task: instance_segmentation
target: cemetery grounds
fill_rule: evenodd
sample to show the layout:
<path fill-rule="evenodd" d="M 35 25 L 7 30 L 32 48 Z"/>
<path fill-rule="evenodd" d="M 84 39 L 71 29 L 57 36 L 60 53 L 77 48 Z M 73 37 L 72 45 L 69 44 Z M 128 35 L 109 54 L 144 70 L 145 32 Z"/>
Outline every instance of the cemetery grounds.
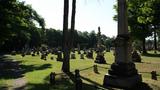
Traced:
<path fill-rule="evenodd" d="M 87 59 L 85 56 L 85 59 L 80 59 L 80 55 L 76 52 L 76 59 L 71 59 L 70 62 L 70 69 L 72 73 L 68 74 L 65 74 L 61 72 L 61 70 L 62 62 L 56 61 L 56 55 L 49 54 L 46 61 L 40 59 L 40 55 L 33 56 L 29 55 L 24 56 L 23 58 L 20 54 L 13 56 L 8 54 L 0 56 L 0 65 L 5 64 L 2 68 L 1 66 L 0 68 L 6 72 L 0 73 L 1 74 L 0 79 L 0 90 L 74 90 L 75 86 L 73 82 L 74 80 L 73 75 L 74 77 L 74 72 L 75 68 L 80 70 L 80 75 L 83 82 L 82 88 L 84 88 L 81 90 L 109 90 L 107 89 L 102 88 L 104 75 L 107 73 L 110 66 L 114 61 L 114 59 L 113 52 L 106 52 L 105 54 L 105 58 L 107 62 L 107 64 L 96 64 L 93 59 Z M 160 52 L 157 53 L 157 55 L 154 55 L 153 52 L 148 52 L 150 53 L 142 57 L 142 62 L 140 63 L 135 63 L 139 73 L 142 75 L 143 81 L 144 82 L 148 84 L 153 90 L 160 90 Z M 52 71 L 56 73 L 56 84 L 54 85 L 50 85 L 49 82 L 49 75 Z M 152 80 L 151 77 L 151 71 L 157 71 L 158 77 L 157 75 L 158 80 Z M 94 73 L 93 70 L 93 65 L 95 65 L 95 63 L 98 67 L 98 73 Z M 55 57 L 52 61 L 51 58 L 50 60 L 51 56 Z M 96 56 L 95 52 L 94 51 L 94 60 Z"/>

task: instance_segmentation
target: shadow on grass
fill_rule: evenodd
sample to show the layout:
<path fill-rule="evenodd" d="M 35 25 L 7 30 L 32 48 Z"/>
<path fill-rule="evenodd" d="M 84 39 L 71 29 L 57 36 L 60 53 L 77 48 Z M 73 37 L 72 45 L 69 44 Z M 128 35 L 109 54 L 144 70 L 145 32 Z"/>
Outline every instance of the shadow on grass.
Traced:
<path fill-rule="evenodd" d="M 143 56 L 150 57 L 160 57 L 160 54 L 156 54 L 146 53 L 147 54 L 142 54 Z"/>
<path fill-rule="evenodd" d="M 128 90 L 153 90 L 149 85 L 143 82 L 130 89 L 125 89 Z"/>
<path fill-rule="evenodd" d="M 22 62 L 18 61 L 13 61 L 13 59 L 11 59 L 7 56 L 0 56 L 0 69 L 1 67 L 0 75 L 0 79 L 3 79 L 1 78 L 6 79 L 13 79 L 21 77 L 23 77 L 22 73 L 21 75 L 21 70 L 19 66 L 19 64 Z"/>
<path fill-rule="evenodd" d="M 8 90 L 8 87 L 4 86 L 0 86 L 0 90 Z"/>
<path fill-rule="evenodd" d="M 82 82 L 82 90 L 107 90 L 105 89 L 110 90 L 114 90 L 110 88 L 106 88 L 106 89 L 102 87 L 104 86 L 90 79 L 80 75 L 80 77 L 81 79 L 86 81 L 92 84 L 87 84 Z M 74 76 L 73 72 L 68 72 L 70 73 L 66 73 L 72 81 L 72 82 L 76 83 L 75 80 L 75 74 Z M 93 66 L 79 70 L 80 71 L 88 70 L 89 69 L 93 68 Z M 102 68 L 104 68 L 103 66 Z M 106 69 L 106 68 L 105 67 L 105 69 Z"/>
<path fill-rule="evenodd" d="M 33 72 L 31 71 L 38 70 L 43 70 L 49 68 L 53 68 L 51 66 L 53 65 L 50 64 L 44 64 L 39 66 L 31 65 L 20 65 L 21 69 L 22 69 L 22 73 Z"/>
<path fill-rule="evenodd" d="M 0 69 L 1 67 L 0 75 L 0 79 L 14 79 L 19 78 L 24 76 L 22 75 L 28 72 L 31 72 L 35 70 L 43 70 L 49 68 L 51 68 L 51 64 L 44 64 L 39 66 L 31 65 L 19 65 L 22 63 L 19 61 L 13 61 L 13 59 L 11 59 L 7 56 L 0 56 Z"/>
<path fill-rule="evenodd" d="M 24 86 L 14 89 L 15 90 L 75 90 L 71 88 L 74 88 L 72 87 L 71 86 L 69 82 L 65 82 L 65 83 L 64 85 L 63 81 L 61 85 L 54 85 L 54 86 L 47 83 L 37 84 L 33 83 L 29 83 Z"/>

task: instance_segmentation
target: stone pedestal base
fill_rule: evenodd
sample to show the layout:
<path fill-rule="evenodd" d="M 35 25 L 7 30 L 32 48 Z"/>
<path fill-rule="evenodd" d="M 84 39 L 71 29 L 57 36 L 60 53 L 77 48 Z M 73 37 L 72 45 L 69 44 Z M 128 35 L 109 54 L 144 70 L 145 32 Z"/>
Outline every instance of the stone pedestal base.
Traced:
<path fill-rule="evenodd" d="M 104 77 L 103 86 L 106 87 L 113 87 L 117 88 L 128 89 L 132 88 L 138 84 L 142 82 L 142 80 L 141 75 L 136 75 L 129 77 L 118 77 L 109 75 L 105 75 Z"/>
<path fill-rule="evenodd" d="M 103 55 L 97 55 L 96 60 L 93 62 L 101 64 L 106 64 L 106 63 L 105 59 Z"/>
<path fill-rule="evenodd" d="M 104 81 L 103 83 L 104 87 L 113 87 L 125 89 L 129 89 L 132 88 L 138 84 L 142 82 L 142 78 L 141 75 L 139 75 L 136 68 L 135 69 L 135 64 L 133 63 L 114 63 L 111 65 L 111 69 L 108 70 L 109 75 L 105 75 L 104 77 Z"/>

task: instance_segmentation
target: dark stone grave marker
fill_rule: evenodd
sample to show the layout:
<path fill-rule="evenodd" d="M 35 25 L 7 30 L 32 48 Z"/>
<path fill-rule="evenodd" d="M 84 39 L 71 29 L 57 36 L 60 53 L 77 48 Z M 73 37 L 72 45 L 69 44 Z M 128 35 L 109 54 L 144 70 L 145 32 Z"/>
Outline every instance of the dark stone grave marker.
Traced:
<path fill-rule="evenodd" d="M 137 51 L 135 51 L 137 50 L 133 51 L 132 56 L 132 61 L 137 62 L 141 62 L 141 58 Z"/>
<path fill-rule="evenodd" d="M 93 68 L 94 73 L 98 73 L 98 70 L 97 65 L 94 65 Z"/>
<path fill-rule="evenodd" d="M 55 72 L 51 72 L 50 75 L 50 83 L 51 85 L 55 85 L 55 76 L 56 76 Z"/>
<path fill-rule="evenodd" d="M 93 51 L 91 50 L 90 49 L 87 53 L 86 57 L 90 59 L 93 59 Z"/>
<path fill-rule="evenodd" d="M 76 59 L 75 54 L 76 53 L 71 53 L 71 59 Z"/>
<path fill-rule="evenodd" d="M 82 81 L 80 77 L 79 70 L 77 68 L 75 71 L 75 90 L 82 90 Z"/>
<path fill-rule="evenodd" d="M 80 59 L 84 59 L 84 54 L 80 54 Z"/>
<path fill-rule="evenodd" d="M 152 71 L 151 73 L 151 77 L 153 80 L 157 80 L 157 72 L 156 71 Z"/>
<path fill-rule="evenodd" d="M 57 53 L 57 61 L 63 61 L 62 57 L 62 53 L 63 52 L 59 51 Z"/>

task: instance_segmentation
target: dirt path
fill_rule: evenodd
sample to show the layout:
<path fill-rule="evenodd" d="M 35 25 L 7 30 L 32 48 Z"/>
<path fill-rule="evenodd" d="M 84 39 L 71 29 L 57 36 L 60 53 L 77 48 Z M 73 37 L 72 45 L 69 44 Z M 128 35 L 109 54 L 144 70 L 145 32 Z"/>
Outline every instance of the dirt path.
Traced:
<path fill-rule="evenodd" d="M 7 80 L 11 80 L 11 83 L 9 83 L 9 86 L 4 86 L 6 87 L 5 90 L 24 90 L 25 87 L 27 83 L 27 79 L 26 81 L 24 74 L 23 76 L 23 71 L 20 66 L 20 62 L 19 62 L 15 60 L 10 60 L 5 56 L 1 57 L 0 58 L 0 66 L 1 70 L 0 74 L 0 78 L 3 78 Z"/>
<path fill-rule="evenodd" d="M 25 78 L 26 77 L 24 77 L 20 78 L 14 79 L 10 89 L 8 90 L 24 90 L 26 87 L 27 82 Z"/>

